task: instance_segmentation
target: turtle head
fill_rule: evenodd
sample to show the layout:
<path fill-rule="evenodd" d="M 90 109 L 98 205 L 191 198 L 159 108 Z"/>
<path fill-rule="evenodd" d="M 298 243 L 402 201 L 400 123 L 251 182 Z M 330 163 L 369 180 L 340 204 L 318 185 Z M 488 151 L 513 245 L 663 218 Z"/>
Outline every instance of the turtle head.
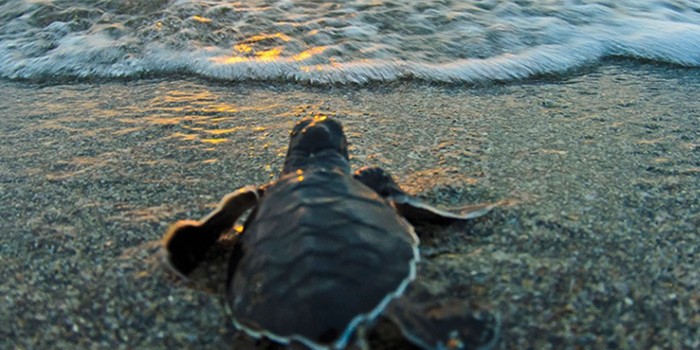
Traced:
<path fill-rule="evenodd" d="M 294 126 L 290 136 L 290 142 L 283 173 L 294 171 L 311 166 L 333 167 L 342 166 L 344 171 L 349 172 L 348 158 L 349 159 L 347 142 L 341 123 L 325 116 L 305 117 Z"/>

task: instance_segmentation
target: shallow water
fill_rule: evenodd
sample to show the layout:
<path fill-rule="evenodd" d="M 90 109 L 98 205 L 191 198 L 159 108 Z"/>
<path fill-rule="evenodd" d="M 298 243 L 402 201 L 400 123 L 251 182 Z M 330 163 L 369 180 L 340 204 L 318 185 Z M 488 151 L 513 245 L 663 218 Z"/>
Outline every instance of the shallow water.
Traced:
<path fill-rule="evenodd" d="M 0 77 L 15 79 L 52 80 L 63 78 L 118 78 L 182 74 L 226 80 L 274 80 L 322 83 L 358 83 L 412 79 L 440 82 L 472 82 L 507 81 L 541 75 L 557 75 L 586 66 L 595 65 L 609 57 L 635 58 L 694 67 L 700 66 L 700 4 L 696 1 L 670 0 L 647 1 L 577 0 L 530 1 L 526 0 L 416 1 L 376 0 L 335 1 L 261 0 L 240 2 L 179 0 L 81 1 L 51 0 L 4 0 L 0 5 Z"/>

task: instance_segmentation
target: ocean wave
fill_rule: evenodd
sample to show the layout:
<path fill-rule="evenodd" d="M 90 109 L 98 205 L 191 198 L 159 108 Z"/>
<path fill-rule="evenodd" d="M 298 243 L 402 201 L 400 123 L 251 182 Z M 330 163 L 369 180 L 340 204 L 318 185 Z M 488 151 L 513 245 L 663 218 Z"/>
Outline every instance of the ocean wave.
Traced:
<path fill-rule="evenodd" d="M 439 1 L 348 1 L 341 4 L 309 1 L 251 1 L 246 6 L 220 1 L 180 1 L 144 0 L 87 2 L 8 0 L 0 5 L 0 78 L 46 80 L 65 78 L 95 79 L 132 78 L 185 74 L 221 80 L 275 80 L 317 83 L 360 83 L 414 79 L 436 82 L 469 83 L 518 80 L 540 75 L 559 74 L 612 57 L 640 59 L 700 68 L 700 5 L 681 1 L 657 1 L 640 4 L 634 1 L 559 1 L 537 2 L 506 1 L 447 2 Z"/>

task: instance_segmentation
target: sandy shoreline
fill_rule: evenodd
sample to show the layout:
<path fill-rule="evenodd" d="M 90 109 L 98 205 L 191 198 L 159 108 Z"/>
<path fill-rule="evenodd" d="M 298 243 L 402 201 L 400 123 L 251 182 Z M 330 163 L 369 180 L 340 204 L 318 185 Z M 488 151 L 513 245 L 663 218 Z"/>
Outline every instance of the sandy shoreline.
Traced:
<path fill-rule="evenodd" d="M 197 81 L 146 81 L 48 86 L 0 82 L 0 213 L 2 273 L 0 311 L 2 348 L 230 348 L 254 348 L 256 343 L 231 331 L 216 297 L 187 287 L 161 268 L 156 255 L 159 240 L 170 221 L 203 216 L 225 194 L 243 185 L 265 183 L 278 174 L 291 125 L 301 116 L 317 112 L 339 117 L 348 132 L 353 166 L 378 165 L 390 170 L 406 189 L 444 207 L 507 199 L 508 204 L 468 227 L 451 227 L 424 238 L 424 281 L 435 294 L 468 299 L 500 314 L 504 324 L 499 348 L 700 348 L 700 101 L 700 70 L 642 65 L 626 66 L 612 65 L 561 81 L 482 87 L 461 87 L 406 83 L 380 87 L 341 87 L 321 88 L 264 84 L 216 84 Z"/>

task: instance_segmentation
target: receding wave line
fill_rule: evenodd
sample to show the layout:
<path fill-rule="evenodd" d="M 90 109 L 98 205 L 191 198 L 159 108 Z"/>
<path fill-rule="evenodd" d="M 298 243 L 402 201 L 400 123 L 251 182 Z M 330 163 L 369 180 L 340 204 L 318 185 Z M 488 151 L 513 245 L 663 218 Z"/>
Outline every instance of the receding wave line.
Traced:
<path fill-rule="evenodd" d="M 8 79 L 50 80 L 63 78 L 96 79 L 134 78 L 182 74 L 229 81 L 290 81 L 317 84 L 334 84 L 382 82 L 410 79 L 432 82 L 467 83 L 521 80 L 536 76 L 564 74 L 579 67 L 597 64 L 606 58 L 617 57 L 647 60 L 690 67 L 700 67 L 700 24 L 689 23 L 690 14 L 681 21 L 658 19 L 664 16 L 634 18 L 627 14 L 608 19 L 609 11 L 589 23 L 575 26 L 557 19 L 539 19 L 541 31 L 531 33 L 537 43 L 529 45 L 523 44 L 526 28 L 522 18 L 511 27 L 495 24 L 488 27 L 494 41 L 473 41 L 468 37 L 459 37 L 452 31 L 422 38 L 425 45 L 440 38 L 448 38 L 454 53 L 462 44 L 465 52 L 487 52 L 462 58 L 452 54 L 442 54 L 427 45 L 413 52 L 405 48 L 406 43 L 389 38 L 379 38 L 375 41 L 351 41 L 358 49 L 348 49 L 348 39 L 336 38 L 324 44 L 314 36 L 304 42 L 285 34 L 250 35 L 231 48 L 214 46 L 197 41 L 184 41 L 175 46 L 159 40 L 139 41 L 134 34 L 124 30 L 115 36 L 106 31 L 71 32 L 69 23 L 53 22 L 41 30 L 55 37 L 47 39 L 33 39 L 19 31 L 8 34 L 0 42 L 0 77 Z"/>

